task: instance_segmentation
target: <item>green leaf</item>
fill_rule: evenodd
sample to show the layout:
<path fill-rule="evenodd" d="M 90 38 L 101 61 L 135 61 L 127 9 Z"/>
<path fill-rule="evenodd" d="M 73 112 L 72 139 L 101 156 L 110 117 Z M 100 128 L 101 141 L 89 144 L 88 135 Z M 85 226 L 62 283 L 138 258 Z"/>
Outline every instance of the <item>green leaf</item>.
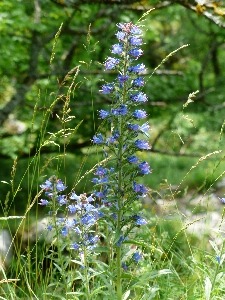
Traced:
<path fill-rule="evenodd" d="M 42 294 L 45 295 L 49 296 L 47 295 L 51 296 L 51 299 L 57 298 L 62 300 L 66 300 L 67 299 L 61 296 L 63 295 L 59 295 L 50 293 L 46 293 Z"/>
<path fill-rule="evenodd" d="M 128 298 L 130 294 L 130 290 L 129 290 L 125 292 L 123 296 L 122 300 L 126 300 Z"/>
<path fill-rule="evenodd" d="M 94 251 L 95 251 L 95 253 L 110 252 L 110 248 L 105 246 L 98 246 L 100 247 L 96 247 Z"/>
<path fill-rule="evenodd" d="M 117 230 L 115 234 L 113 244 L 116 244 L 122 235 L 124 233 L 120 230 Z"/>
<path fill-rule="evenodd" d="M 83 263 L 80 261 L 75 260 L 71 260 L 71 262 L 73 262 L 79 265 L 83 266 Z"/>
<path fill-rule="evenodd" d="M 55 263 L 53 263 L 56 268 L 60 271 L 60 274 L 62 272 L 62 268 L 58 265 Z"/>
<path fill-rule="evenodd" d="M 121 275 L 121 278 L 128 279 L 134 279 L 134 276 L 126 273 L 125 273 Z"/>
<path fill-rule="evenodd" d="M 82 296 L 86 294 L 82 292 L 81 292 L 67 292 L 66 295 L 75 295 Z"/>
<path fill-rule="evenodd" d="M 206 299 L 205 297 L 206 300 L 210 300 L 210 296 L 212 288 L 212 284 L 209 278 L 210 277 L 206 277 L 205 282 L 205 295 Z"/>
<path fill-rule="evenodd" d="M 92 296 L 96 295 L 100 293 L 103 294 L 104 293 L 105 295 L 105 292 L 101 291 L 103 289 L 108 287 L 106 285 L 104 286 L 99 287 L 92 291 L 93 292 L 89 295 Z"/>

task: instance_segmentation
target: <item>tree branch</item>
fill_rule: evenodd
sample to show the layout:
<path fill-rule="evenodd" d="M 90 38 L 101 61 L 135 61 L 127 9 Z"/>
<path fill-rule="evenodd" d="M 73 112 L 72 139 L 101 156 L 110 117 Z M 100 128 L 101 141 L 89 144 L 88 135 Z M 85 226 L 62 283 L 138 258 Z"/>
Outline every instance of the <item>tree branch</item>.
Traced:
<path fill-rule="evenodd" d="M 196 13 L 200 16 L 204 16 L 207 19 L 219 26 L 223 28 L 225 28 L 225 24 L 224 19 L 225 13 L 219 13 L 219 11 L 213 5 L 213 3 L 211 3 L 208 1 L 202 1 L 201 5 L 196 2 L 198 1 L 192 0 L 188 0 L 190 1 L 184 0 L 174 0 L 170 2 L 172 3 L 170 4 L 175 4 L 175 3 L 179 4 L 184 7 Z"/>
<path fill-rule="evenodd" d="M 141 1 L 133 0 L 50 0 L 54 3 L 62 7 L 71 7 L 75 8 L 80 5 L 85 4 L 103 4 L 112 5 L 119 4 L 117 5 L 126 4 L 141 3 Z"/>

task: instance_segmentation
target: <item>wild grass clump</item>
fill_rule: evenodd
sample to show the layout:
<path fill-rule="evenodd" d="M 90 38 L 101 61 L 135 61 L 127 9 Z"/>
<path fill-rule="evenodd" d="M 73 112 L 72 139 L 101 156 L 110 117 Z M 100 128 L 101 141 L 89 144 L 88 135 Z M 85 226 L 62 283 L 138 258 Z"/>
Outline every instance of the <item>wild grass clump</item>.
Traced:
<path fill-rule="evenodd" d="M 107 58 L 104 64 L 105 70 L 113 71 L 115 75 L 113 82 L 103 82 L 100 92 L 111 99 L 111 104 L 107 110 L 101 108 L 98 113 L 102 122 L 91 140 L 91 145 L 87 150 L 76 178 L 72 179 L 73 185 L 69 187 L 67 181 L 71 182 L 71 175 L 67 173 L 67 148 L 71 140 L 81 125 L 82 121 L 73 129 L 69 125 L 73 118 L 70 107 L 70 98 L 72 93 L 79 92 L 76 81 L 80 66 L 76 67 L 67 74 L 60 86 L 68 85 L 68 93 L 56 97 L 43 114 L 42 124 L 36 154 L 30 161 L 22 179 L 16 188 L 14 181 L 17 164 L 16 159 L 12 171 L 12 179 L 10 183 L 13 197 L 11 203 L 7 194 L 3 207 L 5 227 L 11 228 L 11 221 L 15 219 L 15 230 L 9 251 L 13 251 L 14 257 L 6 270 L 7 260 L 1 262 L 0 299 L 115 299 L 119 300 L 134 299 L 223 299 L 224 291 L 223 279 L 224 243 L 221 227 L 223 223 L 223 216 L 217 234 L 221 237 L 220 244 L 210 240 L 211 248 L 202 249 L 198 238 L 188 234 L 187 229 L 201 219 L 189 221 L 187 216 L 181 210 L 176 200 L 189 175 L 203 162 L 220 153 L 220 150 L 207 154 L 196 161 L 174 188 L 166 180 L 163 187 L 167 191 L 162 195 L 150 188 L 151 178 L 158 169 L 153 170 L 143 154 L 151 151 L 148 115 L 143 106 L 148 100 L 148 96 L 142 91 L 147 80 L 143 77 L 146 70 L 145 64 L 136 61 L 143 55 L 143 26 L 141 20 L 136 25 L 131 22 L 117 24 L 116 43 L 111 46 L 111 56 Z M 9 216 L 8 213 L 20 190 L 22 182 L 28 176 L 29 192 L 27 206 L 23 216 Z M 63 109 L 57 116 L 60 127 L 56 132 L 48 132 L 48 121 L 54 108 L 58 101 L 63 101 Z M 43 161 L 42 150 L 45 146 L 57 148 L 59 152 Z M 91 148 L 95 155 L 95 162 L 88 169 L 84 167 Z M 54 59 L 56 45 L 62 26 L 57 34 L 50 62 Z M 223 172 L 206 188 L 205 195 L 217 180 L 223 176 Z M 160 208 L 155 201 L 160 197 L 166 204 Z M 85 182 L 82 193 L 77 192 L 80 182 Z M 166 57 L 163 63 L 172 56 L 183 46 Z M 36 195 L 32 196 L 33 187 L 37 188 Z M 144 210 L 142 204 L 148 202 L 148 208 Z M 167 209 L 173 204 L 173 213 Z M 192 101 L 189 96 L 186 106 Z M 38 103 L 32 121 L 34 122 Z M 36 215 L 32 212 L 36 206 Z M 44 210 L 45 217 L 41 219 Z"/>

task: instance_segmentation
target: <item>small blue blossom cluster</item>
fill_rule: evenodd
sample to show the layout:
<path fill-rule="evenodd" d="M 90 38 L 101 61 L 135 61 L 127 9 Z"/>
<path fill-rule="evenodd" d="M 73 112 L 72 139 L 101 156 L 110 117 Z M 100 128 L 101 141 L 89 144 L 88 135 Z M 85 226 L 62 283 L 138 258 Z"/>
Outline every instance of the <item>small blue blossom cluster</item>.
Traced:
<path fill-rule="evenodd" d="M 146 69 L 144 64 L 135 64 L 136 61 L 144 52 L 139 48 L 143 43 L 141 36 L 141 31 L 139 27 L 131 23 L 117 24 L 120 30 L 115 35 L 120 42 L 112 46 L 111 52 L 119 56 L 119 58 L 112 57 L 108 57 L 105 63 L 105 70 L 116 70 L 119 74 L 117 77 L 115 82 L 104 84 L 100 92 L 103 94 L 110 94 L 115 101 L 116 104 L 109 110 L 100 109 L 99 113 L 100 119 L 106 119 L 112 124 L 119 124 L 118 120 L 123 118 L 123 127 L 114 129 L 110 137 L 105 140 L 100 132 L 93 136 L 93 143 L 99 145 L 113 146 L 114 147 L 122 140 L 121 133 L 127 137 L 130 135 L 131 139 L 127 138 L 126 141 L 127 152 L 131 151 L 131 147 L 133 144 L 134 151 L 139 150 L 148 150 L 151 148 L 147 141 L 142 139 L 132 139 L 140 134 L 143 134 L 149 138 L 148 132 L 150 128 L 148 121 L 141 125 L 137 123 L 141 120 L 147 118 L 147 114 L 145 110 L 141 109 L 134 109 L 139 104 L 148 101 L 147 95 L 138 90 L 143 87 L 145 83 L 142 74 Z"/>
<path fill-rule="evenodd" d="M 119 42 L 112 46 L 111 51 L 116 57 L 108 57 L 105 62 L 105 69 L 118 71 L 118 75 L 112 83 L 107 83 L 103 84 L 100 92 L 113 98 L 113 104 L 109 110 L 100 109 L 99 114 L 100 119 L 106 120 L 111 128 L 111 134 L 105 137 L 99 132 L 93 136 L 93 144 L 104 147 L 104 153 L 107 158 L 109 152 L 113 152 L 113 159 L 109 160 L 106 167 L 98 167 L 95 173 L 98 177 L 93 178 L 92 182 L 99 188 L 93 193 L 110 212 L 104 215 L 109 218 L 108 223 L 113 230 L 123 232 L 124 226 L 132 228 L 138 226 L 147 224 L 146 219 L 132 212 L 131 205 L 134 201 L 146 196 L 148 192 L 148 188 L 143 185 L 137 183 L 136 178 L 151 173 L 151 169 L 149 165 L 146 161 L 139 161 L 139 159 L 135 154 L 137 151 L 150 150 L 151 147 L 146 139 L 149 135 L 150 126 L 148 122 L 140 124 L 141 121 L 147 118 L 146 110 L 135 108 L 140 104 L 144 103 L 148 100 L 147 95 L 140 90 L 145 84 L 143 74 L 146 70 L 145 65 L 136 63 L 137 59 L 143 54 L 143 50 L 139 47 L 143 44 L 141 28 L 131 23 L 117 24 L 119 31 L 115 34 Z M 127 229 L 126 233 L 121 234 L 116 243 L 117 248 L 121 246 L 127 237 L 126 234 L 130 232 Z M 118 215 L 122 216 L 120 224 L 122 228 L 118 228 Z M 140 258 L 137 253 L 132 260 L 137 262 Z M 109 170 L 113 166 L 113 171 Z"/>
<path fill-rule="evenodd" d="M 46 183 L 41 184 L 40 187 L 45 190 L 45 195 L 50 199 L 48 200 L 44 199 L 40 199 L 40 205 L 52 205 L 53 198 L 56 201 L 59 206 L 60 206 L 67 203 L 66 196 L 61 194 L 66 188 L 66 187 L 63 182 L 59 179 L 55 178 L 57 177 L 53 175 L 49 179 L 44 182 Z"/>
<path fill-rule="evenodd" d="M 123 260 L 122 265 L 122 269 L 123 267 L 124 271 L 128 271 L 129 269 L 129 265 L 132 264 L 133 260 L 137 265 L 143 258 L 143 256 L 141 252 L 137 251 L 138 252 L 134 252 L 134 253 L 129 261 L 125 263 Z"/>
<path fill-rule="evenodd" d="M 225 204 L 225 197 L 223 198 L 219 198 L 220 201 Z"/>
<path fill-rule="evenodd" d="M 48 229 L 51 230 L 54 228 L 56 232 L 59 232 L 61 236 L 68 237 L 72 241 L 73 239 L 77 241 L 71 243 L 71 249 L 79 250 L 81 251 L 84 247 L 88 250 L 92 251 L 96 246 L 99 239 L 99 235 L 93 235 L 94 232 L 92 228 L 100 218 L 105 215 L 101 212 L 101 208 L 92 204 L 96 201 L 92 194 L 88 198 L 86 194 L 77 195 L 74 191 L 71 196 L 61 195 L 61 192 L 67 188 L 61 180 L 56 178 L 56 176 L 52 176 L 47 180 L 40 187 L 45 190 L 45 194 L 50 200 L 40 199 L 39 205 L 45 205 L 49 206 L 53 209 L 48 213 L 51 217 L 51 221 L 49 222 Z M 67 211 L 66 217 L 57 217 L 59 210 L 61 210 L 63 205 L 66 205 L 66 209 L 63 210 L 63 212 Z"/>

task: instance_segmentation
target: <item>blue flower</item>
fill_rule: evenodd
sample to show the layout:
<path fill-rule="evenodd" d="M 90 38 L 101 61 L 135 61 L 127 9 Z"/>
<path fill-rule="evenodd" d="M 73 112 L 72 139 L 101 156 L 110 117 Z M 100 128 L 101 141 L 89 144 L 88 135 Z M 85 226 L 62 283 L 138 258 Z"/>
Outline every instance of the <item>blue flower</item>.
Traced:
<path fill-rule="evenodd" d="M 137 64 L 139 65 L 129 67 L 128 70 L 129 72 L 138 73 L 144 72 L 146 69 L 144 64 Z"/>
<path fill-rule="evenodd" d="M 116 213 L 112 213 L 111 216 L 114 220 L 117 220 L 118 219 L 118 215 Z"/>
<path fill-rule="evenodd" d="M 71 249 L 78 250 L 79 250 L 80 247 L 79 244 L 78 244 L 74 242 L 75 243 L 71 244 Z"/>
<path fill-rule="evenodd" d="M 47 228 L 49 231 L 52 231 L 53 227 L 52 225 L 48 225 Z"/>
<path fill-rule="evenodd" d="M 114 135 L 112 135 L 116 138 L 114 139 L 118 139 L 120 136 L 120 135 L 118 130 L 115 130 L 114 133 Z"/>
<path fill-rule="evenodd" d="M 115 134 L 110 137 L 109 137 L 107 142 L 109 142 L 106 144 L 110 143 L 114 143 L 119 137 L 120 136 L 119 133 L 115 133 Z"/>
<path fill-rule="evenodd" d="M 110 111 L 102 109 L 100 109 L 99 114 L 100 118 L 103 119 L 108 118 L 106 117 L 110 116 Z"/>
<path fill-rule="evenodd" d="M 91 182 L 94 182 L 92 183 L 97 184 L 101 183 L 101 180 L 97 178 L 92 178 Z"/>
<path fill-rule="evenodd" d="M 143 218 L 139 217 L 136 221 L 135 224 L 138 225 L 144 225 L 148 224 L 147 220 Z"/>
<path fill-rule="evenodd" d="M 57 218 L 57 225 L 58 225 L 62 224 L 65 220 L 65 218 Z"/>
<path fill-rule="evenodd" d="M 139 125 L 137 124 L 132 124 L 128 123 L 127 126 L 129 130 L 133 131 L 137 131 L 139 129 Z"/>
<path fill-rule="evenodd" d="M 221 260 L 220 256 L 216 256 L 216 260 L 218 263 L 219 265 L 221 261 Z"/>
<path fill-rule="evenodd" d="M 76 195 L 76 194 L 74 191 L 70 197 L 70 199 L 74 200 L 78 200 L 76 201 L 80 200 L 80 196 Z"/>
<path fill-rule="evenodd" d="M 83 234 L 82 233 L 81 229 L 77 226 L 77 227 L 74 228 L 74 231 L 79 235 Z"/>
<path fill-rule="evenodd" d="M 117 131 L 116 129 L 114 135 L 112 135 L 112 136 L 108 138 L 108 143 L 114 143 L 120 136 L 118 129 Z"/>
<path fill-rule="evenodd" d="M 96 217 L 97 219 L 102 217 L 106 215 L 100 211 L 97 211 L 97 216 Z M 96 216 L 96 211 L 95 214 Z"/>
<path fill-rule="evenodd" d="M 120 61 L 121 60 L 110 57 L 108 57 L 108 58 L 105 63 L 105 66 L 106 70 L 110 70 L 115 68 L 116 66 L 117 65 L 118 65 Z"/>
<path fill-rule="evenodd" d="M 96 211 L 94 210 L 96 210 L 95 206 L 91 205 L 93 204 L 87 203 L 89 204 L 85 204 L 85 208 L 86 212 Z"/>
<path fill-rule="evenodd" d="M 132 26 L 132 22 L 128 22 L 130 23 L 123 23 L 125 24 L 119 23 L 115 25 L 121 29 L 121 30 L 125 32 L 130 33 L 130 31 L 133 25 Z"/>
<path fill-rule="evenodd" d="M 145 150 L 151 149 L 151 148 L 148 143 L 147 141 L 143 140 L 136 140 L 135 142 L 135 146 L 140 149 Z"/>
<path fill-rule="evenodd" d="M 119 83 L 123 84 L 125 82 L 129 79 L 129 76 L 127 75 L 118 75 L 118 78 L 117 76 Z"/>
<path fill-rule="evenodd" d="M 115 116 L 119 116 L 119 109 L 112 109 L 112 114 Z"/>
<path fill-rule="evenodd" d="M 139 28 L 138 26 L 134 25 L 132 25 L 130 32 L 133 34 L 138 35 L 142 33 L 142 32 Z"/>
<path fill-rule="evenodd" d="M 53 198 L 53 196 L 57 193 L 49 192 L 46 191 L 45 194 L 47 197 L 52 198 Z"/>
<path fill-rule="evenodd" d="M 89 214 L 85 214 L 81 219 L 81 223 L 84 225 L 87 225 L 89 227 L 95 224 L 96 219 L 93 215 Z"/>
<path fill-rule="evenodd" d="M 93 136 L 93 143 L 96 144 L 103 144 L 104 142 L 103 138 L 101 133 L 97 133 L 99 134 Z"/>
<path fill-rule="evenodd" d="M 114 87 L 113 84 L 106 84 L 102 86 L 102 91 L 101 89 L 102 94 L 109 94 L 113 92 L 114 91 Z"/>
<path fill-rule="evenodd" d="M 130 23 L 123 23 L 125 24 L 119 23 L 115 25 L 118 27 L 124 32 L 135 35 L 140 35 L 142 32 L 137 25 L 132 24 L 132 22 L 128 22 Z"/>
<path fill-rule="evenodd" d="M 68 232 L 68 229 L 65 227 L 64 226 L 61 230 L 61 234 L 64 236 L 67 236 Z"/>
<path fill-rule="evenodd" d="M 101 119 L 104 119 L 110 115 L 110 111 L 102 110 L 102 108 L 99 112 L 99 115 Z"/>
<path fill-rule="evenodd" d="M 147 117 L 147 115 L 146 111 L 142 110 L 135 110 L 133 114 L 133 118 L 134 117 L 138 119 L 143 119 Z"/>
<path fill-rule="evenodd" d="M 122 267 L 126 272 L 128 269 L 128 268 L 124 262 L 122 262 Z"/>
<path fill-rule="evenodd" d="M 132 35 L 129 39 L 130 44 L 134 46 L 138 46 L 143 44 L 143 42 L 142 38 L 133 36 Z"/>
<path fill-rule="evenodd" d="M 46 205 L 50 204 L 50 202 L 44 199 L 40 199 L 40 203 L 39 204 L 43 206 Z"/>
<path fill-rule="evenodd" d="M 129 51 L 129 55 L 135 58 L 136 59 L 137 59 L 143 54 L 143 50 L 142 50 L 138 48 L 133 48 L 133 49 Z"/>
<path fill-rule="evenodd" d="M 225 198 L 219 198 L 219 200 L 223 203 L 225 203 Z"/>
<path fill-rule="evenodd" d="M 126 33 L 122 32 L 123 31 L 119 31 L 115 34 L 117 38 L 119 41 L 124 41 L 125 37 L 126 37 Z"/>
<path fill-rule="evenodd" d="M 103 176 L 107 174 L 108 173 L 108 169 L 106 168 L 104 168 L 100 166 L 98 166 L 94 173 L 96 175 Z"/>
<path fill-rule="evenodd" d="M 119 114 L 123 116 L 127 114 L 127 109 L 126 105 L 120 105 L 119 112 Z"/>
<path fill-rule="evenodd" d="M 75 224 L 76 226 L 77 221 L 74 219 L 72 220 L 67 220 L 65 224 L 67 228 L 72 228 Z"/>
<path fill-rule="evenodd" d="M 112 110 L 112 114 L 116 116 L 121 115 L 123 116 L 127 114 L 127 109 L 126 105 L 120 105 L 119 108 L 113 109 Z"/>
<path fill-rule="evenodd" d="M 144 161 L 145 162 L 140 163 L 138 166 L 138 167 L 140 170 L 140 174 L 144 174 L 143 175 L 151 173 L 150 167 L 148 163 Z"/>
<path fill-rule="evenodd" d="M 123 237 L 125 236 L 124 235 L 120 236 L 120 237 L 117 243 L 115 244 L 119 247 L 121 247 L 122 243 L 126 240 L 127 240 L 127 237 Z"/>
<path fill-rule="evenodd" d="M 129 163 L 137 164 L 138 162 L 138 158 L 135 156 L 129 156 L 131 157 L 127 157 L 127 159 Z"/>
<path fill-rule="evenodd" d="M 112 44 L 112 48 L 111 52 L 114 54 L 119 54 L 123 53 L 123 45 L 119 44 L 114 44 L 113 46 Z"/>
<path fill-rule="evenodd" d="M 99 238 L 99 236 L 98 235 L 94 236 L 90 234 L 88 238 L 89 243 L 92 245 L 92 244 L 96 244 L 98 242 Z"/>
<path fill-rule="evenodd" d="M 66 187 L 63 182 L 59 179 L 58 180 L 58 181 L 56 185 L 56 189 L 59 191 L 63 191 L 67 188 Z"/>
<path fill-rule="evenodd" d="M 133 101 L 136 102 L 144 102 L 148 101 L 146 94 L 145 94 L 141 92 L 138 93 L 134 95 L 132 95 L 130 96 Z"/>
<path fill-rule="evenodd" d="M 134 182 L 133 185 L 133 190 L 138 193 L 143 193 L 143 194 L 147 192 L 148 192 L 148 188 L 147 188 L 142 184 L 136 184 L 136 182 Z"/>
<path fill-rule="evenodd" d="M 89 202 L 89 203 L 94 201 L 96 200 L 92 197 L 92 193 L 90 196 L 85 199 Z"/>
<path fill-rule="evenodd" d="M 95 196 L 101 199 L 105 197 L 105 194 L 103 192 L 99 191 L 100 192 L 95 191 Z"/>
<path fill-rule="evenodd" d="M 136 86 L 139 87 L 144 86 L 145 83 L 143 78 L 141 77 L 136 77 L 138 78 L 134 79 L 132 83 Z"/>
<path fill-rule="evenodd" d="M 56 199 L 59 204 L 59 205 L 63 205 L 67 203 L 67 200 L 65 195 L 61 195 L 56 198 Z"/>
<path fill-rule="evenodd" d="M 149 123 L 147 122 L 145 123 L 139 127 L 139 130 L 143 133 L 148 137 L 149 137 L 149 134 L 148 136 L 147 131 L 149 131 L 150 127 Z"/>
<path fill-rule="evenodd" d="M 71 204 L 72 205 L 68 205 L 68 209 L 70 212 L 71 213 L 75 213 L 77 209 L 75 205 Z"/>
<path fill-rule="evenodd" d="M 41 188 L 47 190 L 52 189 L 53 188 L 53 184 L 50 180 L 46 180 L 45 183 L 40 185 Z"/>
<path fill-rule="evenodd" d="M 105 207 L 112 207 L 112 203 L 105 200 L 102 200 L 102 204 L 103 203 Z"/>
<path fill-rule="evenodd" d="M 140 252 L 136 252 L 132 255 L 134 256 L 132 257 L 135 262 L 138 263 L 140 259 L 141 261 L 143 258 L 142 259 L 142 254 Z"/>

